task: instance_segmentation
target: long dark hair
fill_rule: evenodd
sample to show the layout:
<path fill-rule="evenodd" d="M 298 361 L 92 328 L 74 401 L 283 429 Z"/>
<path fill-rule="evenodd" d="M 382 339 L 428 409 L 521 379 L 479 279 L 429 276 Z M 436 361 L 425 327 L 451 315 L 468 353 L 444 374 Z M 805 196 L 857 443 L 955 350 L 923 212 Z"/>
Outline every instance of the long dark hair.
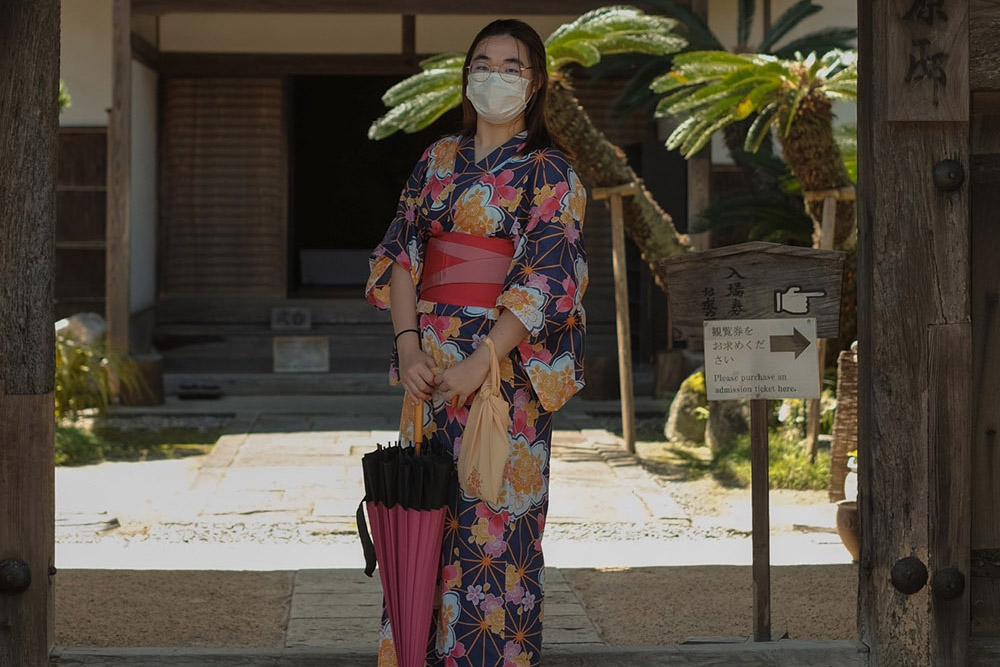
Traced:
<path fill-rule="evenodd" d="M 497 36 L 510 36 L 522 44 L 527 50 L 528 64 L 531 68 L 532 84 L 537 87 L 527 105 L 524 116 L 527 134 L 524 152 L 529 153 L 535 150 L 557 145 L 551 136 L 546 122 L 545 113 L 548 85 L 547 61 L 544 43 L 536 31 L 525 22 L 515 19 L 500 19 L 492 22 L 483 28 L 474 38 L 466 55 L 462 76 L 462 96 L 463 124 L 462 137 L 471 138 L 476 134 L 478 115 L 469 98 L 464 94 L 468 83 L 468 70 L 476 48 L 486 38 Z"/>

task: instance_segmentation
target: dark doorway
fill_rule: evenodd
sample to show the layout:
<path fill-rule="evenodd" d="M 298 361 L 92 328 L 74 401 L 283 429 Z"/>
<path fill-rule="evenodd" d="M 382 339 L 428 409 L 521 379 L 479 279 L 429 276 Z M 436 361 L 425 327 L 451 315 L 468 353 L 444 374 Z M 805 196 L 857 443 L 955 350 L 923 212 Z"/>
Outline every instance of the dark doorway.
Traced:
<path fill-rule="evenodd" d="M 424 131 L 410 135 L 399 133 L 377 143 L 366 138 L 371 122 L 386 111 L 380 96 L 402 76 L 298 76 L 291 80 L 291 188 L 289 280 L 290 296 L 305 297 L 355 295 L 368 276 L 367 254 L 380 241 L 395 212 L 400 191 L 425 148 L 435 139 L 460 127 L 460 110 L 453 110 Z"/>

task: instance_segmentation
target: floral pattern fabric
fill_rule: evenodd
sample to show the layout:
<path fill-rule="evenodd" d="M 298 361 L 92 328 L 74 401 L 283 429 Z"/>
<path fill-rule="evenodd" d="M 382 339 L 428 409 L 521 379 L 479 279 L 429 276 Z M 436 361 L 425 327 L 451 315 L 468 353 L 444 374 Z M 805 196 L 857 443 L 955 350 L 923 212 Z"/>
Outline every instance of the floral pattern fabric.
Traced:
<path fill-rule="evenodd" d="M 451 667 L 528 667 L 540 664 L 542 621 L 544 613 L 544 564 L 541 546 L 547 509 L 552 414 L 583 386 L 583 342 L 585 315 L 581 302 L 588 278 L 581 231 L 587 194 L 564 154 L 553 148 L 520 155 L 525 135 L 515 136 L 477 164 L 472 141 L 448 136 L 429 147 L 415 168 L 402 193 L 396 215 L 381 244 L 373 251 L 366 297 L 378 308 L 388 308 L 391 268 L 394 262 L 408 269 L 419 294 L 426 238 L 446 231 L 512 239 L 516 251 L 495 308 L 463 307 L 419 300 L 417 306 L 422 348 L 442 370 L 462 361 L 478 347 L 504 308 L 513 312 L 529 331 L 528 336 L 500 362 L 501 393 L 511 407 L 510 454 L 499 499 L 496 506 L 468 496 L 454 483 L 447 512 L 434 628 L 429 630 L 428 665 Z M 435 396 L 423 408 L 424 437 L 447 446 L 457 462 L 469 406 L 454 407 Z M 383 614 L 378 666 L 396 666 L 390 623 Z M 402 413 L 400 438 L 412 441 L 414 406 L 407 396 Z M 398 383 L 397 359 L 392 360 L 390 379 Z"/>

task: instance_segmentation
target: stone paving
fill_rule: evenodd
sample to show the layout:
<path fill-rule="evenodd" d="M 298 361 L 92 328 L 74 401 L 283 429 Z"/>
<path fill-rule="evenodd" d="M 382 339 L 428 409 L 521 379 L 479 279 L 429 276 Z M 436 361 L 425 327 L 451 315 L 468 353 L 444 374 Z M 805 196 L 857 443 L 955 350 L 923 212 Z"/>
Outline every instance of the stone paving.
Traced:
<path fill-rule="evenodd" d="M 373 646 L 382 596 L 377 578 L 364 578 L 354 516 L 363 492 L 359 461 L 363 453 L 397 438 L 398 397 L 260 399 L 215 406 L 234 410 L 226 432 L 208 456 L 190 460 L 108 464 L 57 470 L 57 566 L 61 568 L 296 570 L 286 637 L 287 648 L 327 646 L 347 649 Z M 546 528 L 546 560 L 549 565 L 603 567 L 696 562 L 749 562 L 749 539 L 746 532 L 732 537 L 698 534 L 689 513 L 676 502 L 668 488 L 622 449 L 620 439 L 597 424 L 585 411 L 572 408 L 558 415 L 552 450 L 550 507 Z M 573 645 L 602 642 L 593 624 L 558 568 L 548 567 L 545 643 Z M 842 547 L 827 535 L 823 544 L 809 535 L 775 537 L 772 554 L 806 554 L 802 546 L 816 549 L 822 563 L 827 542 L 843 562 Z M 180 415 L 169 410 L 209 410 L 206 406 L 172 403 L 160 415 Z"/>
<path fill-rule="evenodd" d="M 332 570 L 304 570 L 296 573 L 286 636 L 286 648 L 321 647 L 364 650 L 378 645 L 378 619 L 381 614 L 381 586 L 377 575 L 371 580 L 358 571 Z M 584 644 L 602 644 L 601 639 L 579 600 L 559 570 L 550 567 L 546 571 L 546 588 L 544 641 L 546 646 L 578 646 Z"/>

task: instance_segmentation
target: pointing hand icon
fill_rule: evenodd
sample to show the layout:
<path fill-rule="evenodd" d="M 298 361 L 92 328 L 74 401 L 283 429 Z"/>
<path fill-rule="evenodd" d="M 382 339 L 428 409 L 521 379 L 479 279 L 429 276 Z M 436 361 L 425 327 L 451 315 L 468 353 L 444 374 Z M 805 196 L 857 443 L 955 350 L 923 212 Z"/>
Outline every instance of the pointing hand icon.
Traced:
<path fill-rule="evenodd" d="M 809 312 L 809 307 L 808 298 L 821 297 L 826 295 L 826 291 L 817 291 L 803 292 L 799 286 L 788 287 L 784 292 L 777 290 L 775 292 L 775 312 L 784 312 L 794 314 L 805 314 Z"/>

